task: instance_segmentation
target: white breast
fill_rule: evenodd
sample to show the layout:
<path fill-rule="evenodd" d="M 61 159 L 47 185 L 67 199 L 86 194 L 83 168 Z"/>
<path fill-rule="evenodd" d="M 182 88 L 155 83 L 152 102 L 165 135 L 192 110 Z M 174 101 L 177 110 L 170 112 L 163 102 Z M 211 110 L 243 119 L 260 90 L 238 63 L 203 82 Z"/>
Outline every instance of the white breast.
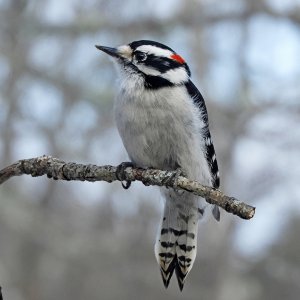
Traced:
<path fill-rule="evenodd" d="M 115 117 L 118 129 L 122 138 L 125 147 L 131 160 L 138 165 L 142 167 L 150 167 L 164 169 L 174 169 L 180 166 L 187 174 L 192 179 L 200 180 L 204 184 L 211 185 L 211 176 L 203 150 L 204 141 L 201 132 L 204 125 L 200 118 L 198 111 L 194 106 L 184 86 L 180 87 L 164 88 L 157 90 L 146 90 L 140 87 L 138 90 L 133 88 L 128 90 L 128 86 L 121 88 L 115 104 Z"/>

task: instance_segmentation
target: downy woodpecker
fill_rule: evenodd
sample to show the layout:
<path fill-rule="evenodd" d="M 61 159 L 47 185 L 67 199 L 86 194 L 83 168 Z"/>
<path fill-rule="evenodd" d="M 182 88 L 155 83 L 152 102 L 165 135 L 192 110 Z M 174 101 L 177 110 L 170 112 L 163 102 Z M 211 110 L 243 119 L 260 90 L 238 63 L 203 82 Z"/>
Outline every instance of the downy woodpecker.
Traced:
<path fill-rule="evenodd" d="M 204 185 L 218 188 L 220 181 L 216 156 L 209 129 L 207 112 L 204 100 L 201 94 L 190 79 L 191 73 L 186 61 L 178 54 L 170 48 L 160 43 L 147 40 L 141 40 L 114 48 L 103 46 L 95 46 L 100 50 L 110 55 L 113 59 L 118 70 L 120 80 L 118 93 L 114 109 L 115 119 L 119 132 L 132 163 L 140 167 L 167 170 L 173 170 L 180 168 L 189 179 L 195 180 Z M 186 277 L 193 265 L 196 255 L 198 220 L 204 217 L 205 211 L 210 209 L 216 220 L 220 220 L 220 213 L 218 207 L 209 205 L 204 199 L 187 192 L 180 192 L 172 189 L 160 188 L 165 200 L 164 212 L 155 246 L 155 255 L 158 262 L 165 287 L 168 286 L 174 270 L 181 290 L 182 291 Z"/>

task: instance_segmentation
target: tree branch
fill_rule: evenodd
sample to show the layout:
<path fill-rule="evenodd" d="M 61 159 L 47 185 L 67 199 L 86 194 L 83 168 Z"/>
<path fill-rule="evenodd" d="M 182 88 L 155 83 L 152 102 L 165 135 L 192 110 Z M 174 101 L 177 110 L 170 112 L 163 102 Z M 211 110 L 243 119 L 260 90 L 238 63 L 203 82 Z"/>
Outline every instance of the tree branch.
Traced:
<path fill-rule="evenodd" d="M 79 164 L 71 162 L 67 163 L 51 156 L 42 156 L 40 157 L 21 160 L 5 168 L 0 171 L 0 185 L 12 177 L 27 174 L 33 177 L 46 175 L 50 178 L 69 181 L 74 180 L 95 182 L 96 181 L 103 181 L 110 182 L 118 180 L 116 176 L 117 167 L 106 165 L 107 166 L 87 165 Z M 244 219 L 251 219 L 255 213 L 255 208 L 240 201 L 233 197 L 229 197 L 218 190 L 210 187 L 204 186 L 183 176 L 176 176 L 176 171 L 165 171 L 153 169 L 146 169 L 127 167 L 122 175 L 124 181 L 140 181 L 147 185 L 151 185 L 164 186 L 184 190 L 205 198 L 208 203 L 217 205 L 225 210 L 229 213 L 235 214 Z"/>

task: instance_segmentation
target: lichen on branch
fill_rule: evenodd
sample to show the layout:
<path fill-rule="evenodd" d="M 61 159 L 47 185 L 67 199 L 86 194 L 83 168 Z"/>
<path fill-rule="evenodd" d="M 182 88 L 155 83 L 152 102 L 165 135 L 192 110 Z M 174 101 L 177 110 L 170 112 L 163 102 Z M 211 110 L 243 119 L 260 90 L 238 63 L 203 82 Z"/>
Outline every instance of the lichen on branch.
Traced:
<path fill-rule="evenodd" d="M 50 178 L 58 180 L 64 180 L 91 181 L 89 182 L 101 181 L 112 182 L 120 179 L 126 181 L 140 181 L 148 185 L 164 186 L 180 190 L 184 190 L 205 198 L 208 203 L 217 205 L 227 211 L 244 219 L 251 219 L 255 213 L 255 208 L 233 197 L 227 196 L 219 190 L 209 187 L 201 185 L 199 182 L 191 180 L 183 176 L 178 175 L 177 171 L 166 171 L 154 169 L 145 169 L 134 167 L 126 167 L 122 173 L 122 178 L 118 178 L 117 173 L 118 167 L 108 165 L 100 166 L 90 164 L 86 165 L 72 162 L 65 162 L 59 159 L 48 156 L 43 156 L 39 157 L 20 160 L 4 169 L 0 170 L 0 185 L 10 178 L 15 176 L 19 176 L 25 174 L 30 175 L 34 177 L 46 175 Z"/>

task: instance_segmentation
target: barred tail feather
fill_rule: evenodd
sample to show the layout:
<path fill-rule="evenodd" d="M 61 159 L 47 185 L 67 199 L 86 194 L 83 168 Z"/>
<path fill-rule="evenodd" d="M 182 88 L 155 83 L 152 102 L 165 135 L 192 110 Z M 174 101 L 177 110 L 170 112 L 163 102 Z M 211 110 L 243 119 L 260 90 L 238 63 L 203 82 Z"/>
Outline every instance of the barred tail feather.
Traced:
<path fill-rule="evenodd" d="M 176 251 L 176 245 L 177 235 L 176 237 L 177 230 L 171 227 L 167 227 L 164 225 L 166 218 L 165 216 L 158 239 L 155 246 L 155 252 L 158 263 L 160 265 L 160 269 L 163 282 L 165 287 L 167 288 L 169 284 L 171 278 L 176 267 L 177 262 Z"/>
<path fill-rule="evenodd" d="M 191 215 L 186 219 L 182 221 L 180 234 L 177 241 L 176 245 L 177 265 L 175 271 L 178 283 L 180 290 L 184 289 L 183 288 L 186 277 L 191 270 L 196 257 L 197 248 L 196 250 L 197 243 L 198 219 L 195 215 Z"/>
<path fill-rule="evenodd" d="M 155 247 L 155 252 L 158 263 L 159 264 L 163 282 L 166 288 L 168 287 L 171 278 L 175 270 L 175 272 L 180 290 L 183 289 L 186 277 L 190 271 L 194 262 L 196 255 L 197 229 L 198 216 L 194 209 L 189 211 L 188 215 L 184 214 L 182 210 L 174 209 L 173 204 L 168 203 L 167 202 L 161 227 Z"/>

